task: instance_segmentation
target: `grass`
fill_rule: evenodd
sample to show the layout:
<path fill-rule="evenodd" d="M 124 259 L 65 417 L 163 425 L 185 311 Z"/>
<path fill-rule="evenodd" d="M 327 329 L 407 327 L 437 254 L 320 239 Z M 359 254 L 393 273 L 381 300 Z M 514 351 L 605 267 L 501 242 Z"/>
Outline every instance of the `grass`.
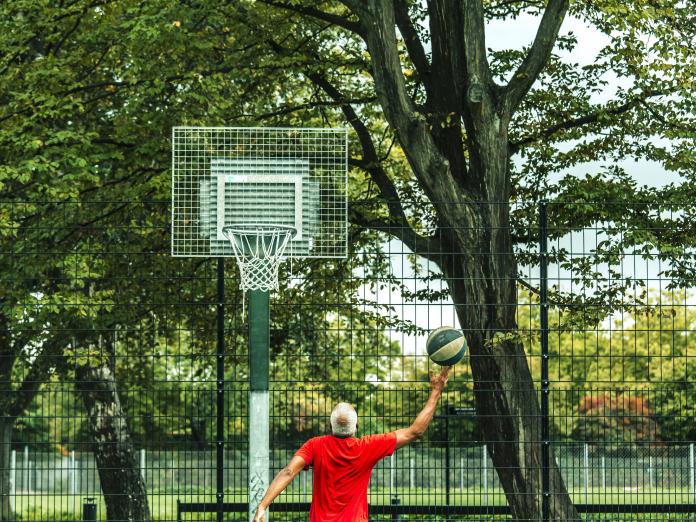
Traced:
<path fill-rule="evenodd" d="M 81 513 L 84 496 L 76 496 L 22 493 L 18 492 L 15 498 L 15 509 L 23 520 L 80 520 L 77 514 Z M 587 501 L 583 491 L 572 491 L 571 495 L 575 503 L 606 504 L 686 504 L 690 502 L 690 493 L 686 490 L 662 490 L 626 491 L 622 488 L 609 488 L 605 490 L 593 490 L 587 493 Z M 399 497 L 402 505 L 422 505 L 445 506 L 445 492 L 438 489 L 421 489 L 399 488 L 394 491 L 374 489 L 370 489 L 369 500 L 371 505 L 389 504 L 394 493 Z M 148 499 L 153 520 L 176 520 L 176 502 L 215 502 L 214 493 L 168 493 L 151 492 Z M 505 505 L 505 498 L 500 490 L 490 490 L 487 501 L 481 488 L 461 490 L 453 487 L 450 494 L 450 505 Z M 240 490 L 226 492 L 225 502 L 247 502 L 246 490 Z M 304 502 L 310 499 L 298 494 L 286 494 L 279 497 L 278 502 Z M 587 515 L 586 520 L 624 520 L 619 518 L 611 518 L 607 515 Z M 106 513 L 102 497 L 97 498 L 99 514 Z M 481 516 L 472 518 L 459 518 L 456 520 L 484 520 Z M 186 520 L 196 520 L 194 515 L 186 514 Z M 673 520 L 669 518 L 654 518 L 654 520 Z M 687 520 L 688 515 L 682 515 L 681 520 Z M 642 516 L 640 520 L 652 520 Z"/>

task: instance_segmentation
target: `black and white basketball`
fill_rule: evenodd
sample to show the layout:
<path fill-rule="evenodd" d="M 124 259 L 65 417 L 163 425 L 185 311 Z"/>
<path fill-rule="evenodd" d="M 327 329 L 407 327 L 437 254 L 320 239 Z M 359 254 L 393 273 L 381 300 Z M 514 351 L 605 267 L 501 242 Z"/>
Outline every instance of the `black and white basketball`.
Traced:
<path fill-rule="evenodd" d="M 428 355 L 433 362 L 442 366 L 450 366 L 456 364 L 464 357 L 467 347 L 466 339 L 462 331 L 448 326 L 443 326 L 432 331 L 429 335 L 426 342 L 426 347 Z"/>

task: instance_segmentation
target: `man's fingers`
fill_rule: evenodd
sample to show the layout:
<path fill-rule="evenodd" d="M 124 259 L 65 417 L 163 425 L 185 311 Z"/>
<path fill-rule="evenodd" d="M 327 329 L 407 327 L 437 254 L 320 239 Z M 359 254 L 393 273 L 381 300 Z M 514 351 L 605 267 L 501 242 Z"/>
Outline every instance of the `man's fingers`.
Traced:
<path fill-rule="evenodd" d="M 452 366 L 446 366 L 445 368 L 444 366 L 440 374 L 442 377 L 447 378 L 451 369 L 452 369 Z"/>

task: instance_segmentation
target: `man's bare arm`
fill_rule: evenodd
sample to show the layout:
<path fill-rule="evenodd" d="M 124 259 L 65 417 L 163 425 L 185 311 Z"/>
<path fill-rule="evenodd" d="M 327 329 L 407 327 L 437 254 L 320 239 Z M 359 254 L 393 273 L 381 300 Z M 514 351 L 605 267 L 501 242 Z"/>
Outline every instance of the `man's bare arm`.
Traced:
<path fill-rule="evenodd" d="M 263 498 L 260 503 L 256 514 L 254 518 L 254 522 L 263 522 L 265 519 L 265 512 L 268 507 L 285 489 L 305 466 L 305 459 L 295 455 L 284 469 L 280 470 L 269 486 Z"/>
<path fill-rule="evenodd" d="M 397 449 L 407 445 L 422 437 L 425 433 L 432 419 L 434 414 L 443 389 L 448 379 L 449 372 L 452 367 L 444 367 L 439 374 L 435 375 L 431 372 L 430 379 L 431 393 L 424 407 L 409 428 L 401 429 L 396 431 L 396 447 Z"/>

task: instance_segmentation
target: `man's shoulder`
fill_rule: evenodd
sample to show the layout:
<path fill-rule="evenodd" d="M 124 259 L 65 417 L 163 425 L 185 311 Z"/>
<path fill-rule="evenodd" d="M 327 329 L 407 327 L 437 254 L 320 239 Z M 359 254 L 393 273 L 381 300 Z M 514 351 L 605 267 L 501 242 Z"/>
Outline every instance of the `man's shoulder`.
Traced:
<path fill-rule="evenodd" d="M 331 436 L 327 435 L 319 435 L 321 436 L 317 436 L 309 438 L 305 443 L 306 444 L 312 444 L 321 443 L 325 441 L 325 440 Z"/>
<path fill-rule="evenodd" d="M 360 441 L 366 443 L 396 439 L 396 433 L 392 431 L 392 432 L 373 434 L 366 435 L 360 438 Z"/>
<path fill-rule="evenodd" d="M 390 432 L 371 434 L 365 435 L 361 438 L 363 439 L 372 438 L 391 438 L 396 436 L 396 432 L 395 431 L 391 431 Z"/>

